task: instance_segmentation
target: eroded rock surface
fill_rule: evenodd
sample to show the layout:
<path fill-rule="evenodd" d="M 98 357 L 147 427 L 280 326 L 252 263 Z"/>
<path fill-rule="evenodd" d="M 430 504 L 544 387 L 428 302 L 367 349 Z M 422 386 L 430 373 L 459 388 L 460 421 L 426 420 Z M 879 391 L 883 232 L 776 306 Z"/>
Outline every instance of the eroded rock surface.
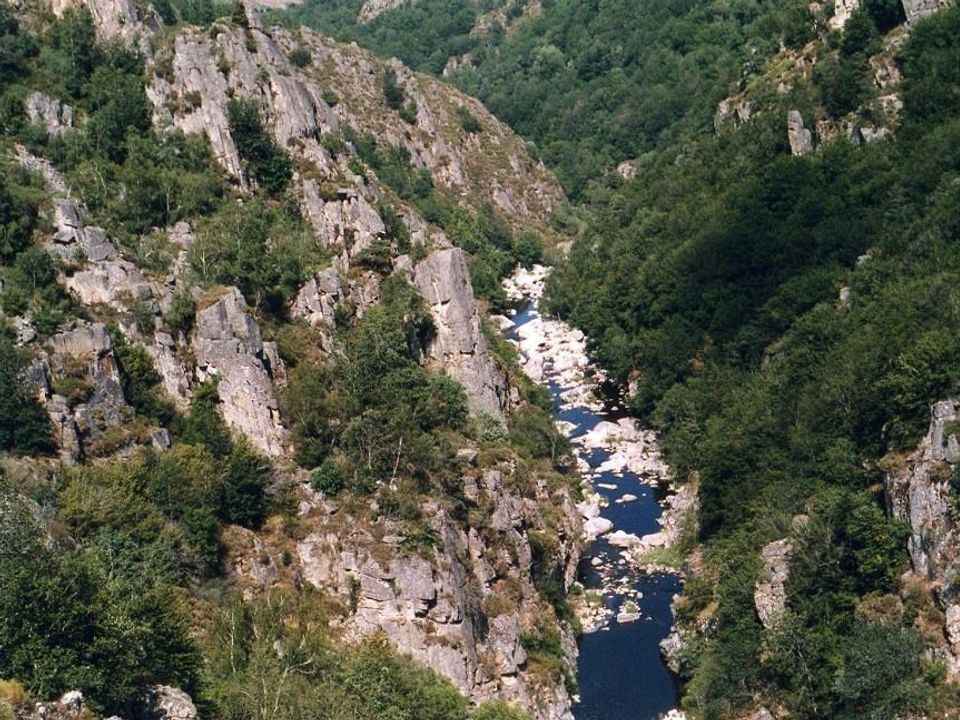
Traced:
<path fill-rule="evenodd" d="M 786 583 L 789 576 L 789 560 L 793 547 L 792 542 L 788 539 L 781 539 L 767 544 L 761 551 L 761 566 L 760 575 L 755 586 L 754 599 L 756 610 L 759 618 L 766 629 L 772 629 L 786 608 Z"/>
<path fill-rule="evenodd" d="M 812 153 L 814 149 L 812 133 L 809 129 L 805 128 L 803 119 L 799 111 L 795 110 L 790 110 L 787 116 L 787 131 L 791 152 L 795 156 L 802 156 Z"/>
<path fill-rule="evenodd" d="M 381 632 L 397 647 L 444 676 L 475 701 L 501 698 L 519 704 L 540 720 L 572 719 L 570 699 L 562 685 L 527 673 L 527 655 L 519 638 L 539 614 L 541 601 L 529 577 L 532 555 L 528 532 L 544 527 L 540 508 L 548 504 L 561 509 L 563 520 L 557 530 L 566 578 L 572 579 L 578 558 L 579 523 L 575 506 L 566 490 L 553 491 L 541 480 L 534 497 L 524 497 L 507 487 L 502 471 L 491 470 L 463 478 L 465 496 L 482 507 L 490 518 L 489 529 L 463 528 L 437 506 L 424 512 L 437 541 L 431 550 L 409 556 L 396 551 L 404 539 L 391 525 L 367 529 L 316 501 L 307 505 L 312 532 L 296 547 L 305 581 L 350 599 L 351 609 L 342 626 L 349 636 L 358 638 Z M 577 647 L 568 628 L 563 625 L 563 646 L 572 667 Z"/>
<path fill-rule="evenodd" d="M 436 326 L 436 336 L 428 349 L 429 359 L 441 369 L 464 385 L 472 407 L 476 411 L 501 416 L 507 404 L 507 386 L 488 351 L 487 342 L 483 334 L 463 251 L 458 248 L 448 248 L 433 252 L 425 259 L 416 265 L 414 273 L 415 284 L 430 306 Z"/>
<path fill-rule="evenodd" d="M 217 381 L 224 419 L 231 428 L 243 434 L 262 452 L 271 457 L 281 456 L 284 452 L 287 440 L 287 433 L 280 420 L 279 409 L 273 386 L 274 377 L 282 371 L 274 345 L 262 341 L 258 325 L 248 311 L 247 304 L 237 288 L 229 288 L 213 304 L 197 313 L 194 347 L 197 364 L 197 375 L 200 380 L 213 379 Z"/>
<path fill-rule="evenodd" d="M 933 599 L 944 613 L 944 645 L 941 649 L 952 675 L 960 675 L 960 602 L 955 589 L 960 568 L 960 536 L 955 518 L 955 495 L 950 480 L 960 456 L 960 441 L 958 437 L 958 403 L 954 399 L 935 403 L 931 408 L 931 420 L 928 432 L 916 450 L 908 455 L 887 460 L 885 467 L 885 487 L 888 506 L 893 516 L 908 525 L 910 532 L 908 545 L 913 573 L 921 579 L 922 586 L 929 588 Z"/>
<path fill-rule="evenodd" d="M 903 9 L 908 23 L 912 24 L 919 20 L 944 8 L 949 7 L 954 4 L 953 0 L 902 0 Z"/>
<path fill-rule="evenodd" d="M 43 127 L 50 136 L 59 136 L 65 134 L 73 129 L 74 115 L 73 107 L 62 102 L 41 92 L 32 92 L 27 97 L 24 103 L 27 116 L 30 122 Z"/>

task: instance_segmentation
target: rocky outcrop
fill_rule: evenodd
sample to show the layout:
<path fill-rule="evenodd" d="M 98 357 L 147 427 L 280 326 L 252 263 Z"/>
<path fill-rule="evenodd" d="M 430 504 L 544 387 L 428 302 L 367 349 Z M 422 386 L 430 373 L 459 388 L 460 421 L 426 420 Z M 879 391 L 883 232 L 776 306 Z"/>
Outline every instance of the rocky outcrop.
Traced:
<path fill-rule="evenodd" d="M 63 283 L 85 305 L 90 306 L 99 304 L 123 311 L 138 303 L 145 305 L 153 314 L 160 313 L 157 298 L 163 295 L 157 284 L 148 280 L 133 263 L 123 260 L 112 260 L 92 263 L 64 278 Z"/>
<path fill-rule="evenodd" d="M 761 551 L 761 564 L 760 575 L 756 583 L 754 594 L 754 601 L 757 614 L 765 629 L 772 629 L 786 608 L 786 584 L 789 574 L 789 559 L 793 549 L 792 542 L 788 539 L 781 539 L 767 544 Z"/>
<path fill-rule="evenodd" d="M 159 720 L 198 720 L 198 711 L 191 697 L 184 691 L 173 687 L 162 685 L 157 685 L 150 688 L 148 695 L 148 702 L 154 715 Z"/>
<path fill-rule="evenodd" d="M 324 199 L 318 183 L 313 180 L 305 180 L 303 184 L 302 206 L 318 237 L 325 247 L 337 253 L 346 252 L 347 257 L 355 256 L 370 246 L 374 239 L 384 236 L 386 229 L 384 222 L 375 208 L 356 189 L 338 189 L 336 198 Z"/>
<path fill-rule="evenodd" d="M 122 427 L 134 417 L 134 410 L 127 403 L 124 397 L 120 372 L 114 351 L 114 346 L 105 325 L 81 323 L 72 329 L 56 334 L 49 342 L 49 352 L 34 362 L 28 375 L 37 392 L 37 396 L 50 416 L 63 460 L 72 463 L 83 458 L 87 444 L 92 443 L 112 429 Z"/>
<path fill-rule="evenodd" d="M 229 427 L 247 437 L 255 447 L 270 457 L 282 456 L 287 440 L 287 433 L 280 420 L 279 410 L 272 381 L 284 371 L 274 343 L 263 343 L 258 325 L 249 312 L 244 298 L 236 288 L 229 288 L 211 304 L 197 313 L 194 343 L 198 380 L 217 380 L 223 418 Z"/>
<path fill-rule="evenodd" d="M 296 318 L 302 318 L 313 328 L 323 330 L 320 336 L 321 349 L 328 353 L 333 351 L 332 333 L 336 328 L 336 316 L 337 308 L 344 299 L 340 276 L 336 268 L 331 267 L 315 275 L 299 291 L 291 310 L 291 315 Z"/>
<path fill-rule="evenodd" d="M 892 514 L 909 525 L 911 532 L 909 547 L 913 569 L 916 573 L 940 586 L 943 592 L 951 593 L 960 565 L 960 538 L 952 515 L 950 477 L 953 468 L 960 458 L 957 423 L 957 403 L 953 400 L 934 403 L 931 412 L 931 421 L 928 432 L 915 452 L 895 462 L 888 462 L 886 476 L 886 496 Z"/>
<path fill-rule="evenodd" d="M 921 578 L 944 615 L 944 642 L 942 650 L 952 676 L 960 675 L 960 599 L 955 590 L 960 566 L 960 539 L 956 519 L 956 492 L 951 485 L 951 477 L 960 458 L 960 428 L 958 424 L 958 401 L 948 400 L 933 404 L 931 411 L 931 420 L 928 432 L 915 451 L 904 457 L 887 458 L 884 467 L 887 504 L 892 515 L 910 528 L 908 545 L 913 573 Z"/>
<path fill-rule="evenodd" d="M 828 24 L 831 29 L 843 29 L 853 14 L 857 11 L 860 6 L 860 0 L 835 0 L 833 16 L 829 19 Z"/>
<path fill-rule="evenodd" d="M 173 124 L 187 134 L 206 134 L 214 156 L 227 171 L 245 186 L 245 181 L 238 151 L 229 130 L 227 115 L 228 91 L 227 81 L 218 67 L 210 46 L 200 34 L 182 33 L 175 37 L 171 61 L 171 75 L 158 74 L 147 88 L 148 95 L 155 105 L 155 123 L 162 125 Z"/>
<path fill-rule="evenodd" d="M 175 126 L 187 133 L 207 133 L 215 156 L 241 185 L 247 185 L 225 114 L 230 96 L 257 99 L 278 143 L 290 149 L 304 171 L 298 179 L 306 204 L 318 207 L 317 196 L 329 203 L 342 187 L 373 205 L 374 190 L 348 166 L 347 157 L 320 142 L 323 136 L 336 132 L 343 122 L 375 137 L 381 150 L 400 145 L 409 154 L 412 165 L 429 170 L 435 182 L 470 204 L 492 203 L 516 229 L 533 226 L 550 235 L 549 214 L 565 202 L 558 184 L 548 170 L 529 156 L 521 139 L 491 116 L 478 102 L 428 77 L 416 75 L 397 61 L 389 61 L 408 100 L 417 110 L 413 126 L 384 104 L 382 89 L 383 61 L 354 46 L 341 46 L 305 30 L 295 35 L 279 28 L 262 29 L 258 15 L 252 11 L 249 29 L 215 25 L 211 32 L 185 31 L 157 51 L 147 92 L 154 105 L 157 124 Z M 462 131 L 458 113 L 461 106 L 477 117 L 483 130 L 477 134 Z M 327 237 L 338 221 L 307 210 L 321 237 Z M 286 57 L 297 46 L 310 51 L 312 62 L 304 68 L 294 67 Z M 314 168 L 333 185 L 321 189 Z M 332 93 L 340 99 L 332 109 L 325 100 Z"/>
<path fill-rule="evenodd" d="M 508 402 L 508 387 L 488 351 L 487 342 L 483 334 L 464 255 L 460 248 L 448 248 L 433 252 L 416 266 L 414 272 L 415 284 L 430 306 L 436 328 L 436 334 L 426 352 L 431 362 L 464 385 L 473 411 L 501 416 Z"/>
<path fill-rule="evenodd" d="M 722 127 L 739 127 L 753 118 L 757 111 L 757 104 L 743 97 L 733 97 L 722 100 L 718 105 L 714 120 L 715 129 L 719 131 Z"/>
<path fill-rule="evenodd" d="M 56 231 L 47 247 L 49 251 L 59 256 L 68 263 L 87 261 L 97 262 L 118 259 L 119 253 L 102 228 L 86 226 L 82 219 L 82 209 L 72 200 L 65 198 L 58 198 L 53 201 Z"/>
<path fill-rule="evenodd" d="M 145 41 L 147 36 L 158 29 L 162 24 L 150 5 L 142 5 L 130 0 L 52 0 L 51 9 L 58 17 L 70 9 L 82 7 L 87 9 L 91 14 L 98 39 L 102 41 L 119 40 L 126 42 Z M 140 42 L 141 49 L 149 48 L 146 42 Z"/>
<path fill-rule="evenodd" d="M 802 116 L 798 110 L 790 110 L 787 115 L 787 132 L 791 153 L 795 156 L 802 156 L 812 153 L 814 149 L 812 134 L 810 130 L 804 127 L 804 122 Z"/>
<path fill-rule="evenodd" d="M 411 1 L 409 0 L 365 0 L 357 17 L 357 23 L 366 23 L 371 21 L 380 15 L 388 11 L 401 7 Z"/>
<path fill-rule="evenodd" d="M 65 134 L 73 129 L 74 117 L 74 111 L 73 107 L 64 103 L 41 92 L 31 92 L 24 101 L 25 110 L 31 123 L 42 126 L 50 136 L 59 136 Z"/>
<path fill-rule="evenodd" d="M 954 4 L 953 0 L 902 0 L 903 8 L 908 24 L 912 24 L 919 20 L 944 8 L 952 6 Z"/>
<path fill-rule="evenodd" d="M 548 531 L 560 541 L 560 558 L 565 578 L 572 579 L 579 556 L 577 545 L 579 525 L 576 509 L 567 489 L 552 490 L 545 481 L 537 481 L 534 495 L 525 497 L 507 487 L 510 478 L 503 471 L 492 469 L 462 478 L 464 497 L 488 519 L 486 526 L 465 528 L 454 521 L 441 506 L 432 505 L 422 510 L 435 542 L 414 555 L 398 552 L 405 540 L 400 527 L 388 522 L 369 528 L 349 517 L 334 503 L 309 501 L 305 520 L 313 530 L 296 547 L 304 580 L 350 601 L 341 626 L 348 637 L 358 638 L 381 632 L 398 648 L 444 676 L 476 702 L 498 698 L 526 707 L 537 720 L 571 719 L 570 699 L 559 678 L 528 672 L 528 658 L 520 636 L 536 624 L 543 611 L 542 600 L 531 581 L 532 552 L 528 533 L 546 529 L 541 507 L 554 507 L 560 511 L 560 525 Z M 573 668 L 577 648 L 568 627 L 562 626 L 566 662 Z"/>

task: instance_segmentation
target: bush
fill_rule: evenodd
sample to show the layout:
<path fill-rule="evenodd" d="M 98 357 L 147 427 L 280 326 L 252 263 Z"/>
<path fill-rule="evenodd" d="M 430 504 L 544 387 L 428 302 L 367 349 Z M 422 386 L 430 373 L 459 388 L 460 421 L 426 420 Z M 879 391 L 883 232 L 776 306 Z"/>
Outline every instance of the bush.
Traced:
<path fill-rule="evenodd" d="M 346 487 L 346 478 L 343 470 L 337 462 L 329 458 L 312 472 L 310 481 L 313 489 L 329 497 L 334 497 L 342 490 Z"/>
<path fill-rule="evenodd" d="M 263 126 L 258 103 L 255 99 L 246 99 L 232 98 L 228 104 L 228 118 L 230 130 L 240 155 L 251 178 L 258 182 L 268 194 L 275 196 L 283 192 L 288 185 L 292 177 L 293 166 L 287 153 L 276 145 Z"/>
<path fill-rule="evenodd" d="M 384 72 L 382 83 L 382 89 L 385 101 L 388 107 L 394 110 L 399 110 L 403 105 L 405 97 L 403 90 L 398 83 L 395 70 L 391 67 L 387 67 Z"/>
<path fill-rule="evenodd" d="M 148 685 L 159 683 L 176 685 L 194 693 L 198 686 L 200 655 L 189 634 L 187 622 L 168 591 L 160 587 L 136 586 L 113 567 L 109 573 L 92 557 L 76 551 L 56 555 L 45 536 L 41 540 L 39 528 L 23 524 L 15 547 L 0 547 L 0 630 L 4 638 L 4 652 L 0 654 L 0 676 L 19 678 L 39 697 L 55 697 L 68 690 L 82 690 L 92 708 L 131 716 L 142 712 L 143 693 Z M 1 500 L 6 508 L 9 498 Z"/>
<path fill-rule="evenodd" d="M 457 116 L 464 131 L 469 134 L 476 134 L 482 131 L 482 126 L 479 120 L 465 107 L 462 106 L 457 108 Z"/>
<path fill-rule="evenodd" d="M 173 419 L 175 411 L 172 402 L 166 397 L 162 387 L 162 378 L 156 370 L 151 356 L 140 344 L 129 344 L 119 331 L 111 332 L 114 344 L 114 351 L 120 372 L 124 397 L 137 413 L 159 425 L 166 425 Z"/>
<path fill-rule="evenodd" d="M 26 355 L 16 348 L 6 333 L 0 333 L 0 449 L 23 455 L 43 454 L 51 452 L 55 449 L 48 416 L 38 403 L 32 386 L 26 380 L 28 361 Z"/>
<path fill-rule="evenodd" d="M 249 442 L 244 440 L 237 443 L 226 460 L 224 486 L 224 509 L 226 519 L 232 523 L 255 529 L 261 525 L 266 515 L 265 491 L 271 477 L 272 469 L 270 462 L 256 452 Z"/>
<path fill-rule="evenodd" d="M 310 64 L 312 57 L 310 51 L 302 45 L 299 45 L 291 51 L 288 56 L 289 59 L 292 64 L 299 68 L 303 68 Z"/>

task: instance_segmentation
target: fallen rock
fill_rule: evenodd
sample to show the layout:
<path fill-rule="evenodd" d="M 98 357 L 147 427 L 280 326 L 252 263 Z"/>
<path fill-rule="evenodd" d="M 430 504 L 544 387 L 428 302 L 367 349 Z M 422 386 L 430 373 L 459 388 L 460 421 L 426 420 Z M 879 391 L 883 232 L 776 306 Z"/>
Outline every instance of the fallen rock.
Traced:
<path fill-rule="evenodd" d="M 629 548 L 637 546 L 641 541 L 637 535 L 620 530 L 612 533 L 606 538 L 608 543 L 614 547 L 625 548 L 629 549 Z"/>
<path fill-rule="evenodd" d="M 195 704 L 187 693 L 177 688 L 163 685 L 157 685 L 150 688 L 148 696 L 149 703 L 159 720 L 197 720 L 198 714 Z"/>

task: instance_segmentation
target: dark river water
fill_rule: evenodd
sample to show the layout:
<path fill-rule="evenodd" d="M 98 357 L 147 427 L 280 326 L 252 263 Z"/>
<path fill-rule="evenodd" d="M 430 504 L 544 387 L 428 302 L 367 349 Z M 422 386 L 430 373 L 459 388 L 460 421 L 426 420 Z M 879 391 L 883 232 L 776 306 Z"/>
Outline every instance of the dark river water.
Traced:
<path fill-rule="evenodd" d="M 639 604 L 642 615 L 639 621 L 621 625 L 612 617 L 601 629 L 583 636 L 580 643 L 578 678 L 581 702 L 574 709 L 576 720 L 654 720 L 678 704 L 678 689 L 673 676 L 662 662 L 658 644 L 669 632 L 672 622 L 670 607 L 671 597 L 681 589 L 680 579 L 674 575 L 637 573 L 625 569 L 616 573 L 617 577 L 626 577 L 630 585 L 642 594 Z M 616 490 L 595 488 L 610 501 L 601 515 L 614 523 L 615 528 L 640 536 L 658 531 L 661 507 L 657 500 L 656 491 L 625 469 L 620 477 L 605 472 L 593 482 L 616 485 Z M 581 407 L 561 408 L 559 395 L 564 389 L 551 382 L 549 386 L 555 402 L 555 419 L 575 424 L 574 437 L 588 432 L 602 420 L 616 421 L 624 415 L 608 410 L 597 412 Z M 602 588 L 601 578 L 590 562 L 596 555 L 616 562 L 620 552 L 601 537 L 586 548 L 580 567 L 580 579 L 588 590 Z M 535 317 L 533 307 L 527 304 L 518 311 L 510 336 L 521 326 Z M 610 456 L 604 450 L 584 451 L 581 456 L 595 469 Z M 612 592 L 604 598 L 615 614 L 625 598 Z M 625 493 L 638 496 L 637 502 L 617 504 L 613 501 Z"/>

